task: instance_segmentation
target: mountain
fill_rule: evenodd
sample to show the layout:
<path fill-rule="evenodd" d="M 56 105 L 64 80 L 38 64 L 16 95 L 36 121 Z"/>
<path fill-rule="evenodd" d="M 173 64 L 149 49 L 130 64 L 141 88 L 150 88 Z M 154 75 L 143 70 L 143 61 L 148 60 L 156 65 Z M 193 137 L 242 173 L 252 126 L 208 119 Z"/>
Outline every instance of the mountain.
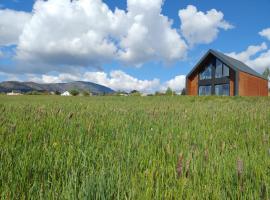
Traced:
<path fill-rule="evenodd" d="M 68 91 L 74 89 L 81 91 L 91 91 L 92 93 L 101 94 L 105 94 L 111 93 L 115 92 L 111 89 L 107 87 L 97 84 L 91 82 L 87 82 L 79 81 L 67 83 L 59 83 L 41 84 L 33 82 L 26 82 L 10 81 L 6 81 L 1 83 L 0 84 L 0 92 L 5 92 L 5 93 L 13 91 L 17 91 L 25 93 L 26 92 L 37 91 L 42 92 L 46 91 L 50 92 L 54 92 L 58 91 L 61 92 Z"/>

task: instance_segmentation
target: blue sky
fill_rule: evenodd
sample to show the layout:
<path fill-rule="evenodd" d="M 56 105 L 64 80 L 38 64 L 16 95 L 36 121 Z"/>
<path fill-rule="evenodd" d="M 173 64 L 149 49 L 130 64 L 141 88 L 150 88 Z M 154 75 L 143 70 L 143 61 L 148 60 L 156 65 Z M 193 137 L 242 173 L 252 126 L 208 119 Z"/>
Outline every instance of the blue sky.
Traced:
<path fill-rule="evenodd" d="M 119 1 L 109 0 L 80 0 L 85 2 L 78 6 L 82 7 L 87 4 L 94 4 L 98 6 L 107 5 L 109 10 L 114 14 L 116 7 L 127 14 L 119 18 L 120 23 L 118 30 L 123 29 L 126 33 L 119 33 L 115 30 L 111 30 L 87 23 L 83 26 L 89 28 L 93 33 L 104 34 L 104 38 L 109 38 L 117 52 L 112 54 L 108 51 L 112 51 L 111 46 L 101 47 L 103 43 L 91 41 L 93 36 L 78 39 L 84 41 L 85 45 L 77 55 L 78 49 L 72 50 L 65 50 L 71 47 L 59 42 L 59 34 L 61 39 L 67 36 L 70 29 L 77 29 L 77 23 L 84 23 L 84 18 L 77 13 L 71 16 L 79 20 L 70 20 L 68 16 L 58 23 L 53 20 L 63 16 L 64 9 L 61 13 L 55 13 L 51 20 L 42 18 L 42 16 L 50 15 L 50 10 L 45 10 L 61 5 L 55 5 L 52 0 L 42 3 L 33 11 L 34 0 L 0 0 L 0 28 L 7 30 L 0 32 L 0 81 L 11 80 L 32 80 L 40 82 L 63 82 L 73 80 L 84 80 L 96 82 L 117 89 L 125 90 L 138 89 L 146 92 L 163 89 L 169 86 L 176 90 L 182 90 L 184 83 L 184 77 L 205 52 L 211 48 L 221 51 L 241 60 L 260 72 L 266 67 L 270 67 L 270 52 L 268 46 L 270 46 L 270 22 L 270 4 L 269 0 L 231 1 L 220 1 L 206 0 L 202 1 L 172 0 L 161 2 L 161 0 L 149 0 L 149 9 L 144 0 L 123 0 Z M 15 28 L 18 34 L 11 39 L 4 39 L 9 32 L 14 32 L 12 25 L 18 23 L 23 24 L 22 19 L 26 19 L 24 27 Z M 43 50 L 44 44 L 48 44 L 53 41 L 57 46 L 63 45 L 63 49 L 59 47 L 56 53 Z M 134 33 L 132 27 L 137 23 L 136 15 L 144 16 L 147 22 L 142 21 L 135 30 L 138 34 L 139 40 Z M 99 12 L 94 16 L 97 24 L 105 24 L 103 16 Z M 83 34 L 73 31 L 74 37 L 70 35 L 69 39 L 75 39 Z M 200 15 L 209 21 L 210 25 L 205 25 L 204 21 L 198 21 Z M 73 4 L 66 0 L 66 13 L 70 12 L 69 7 Z M 178 17 L 181 9 L 188 17 L 184 18 Z M 147 30 L 144 38 L 140 35 L 141 30 Z M 148 53 L 144 52 L 145 47 L 151 47 Z M 48 27 L 52 24 L 52 28 L 44 31 L 44 26 Z M 46 31 L 57 36 L 46 36 Z M 175 52 L 179 52 L 173 58 L 169 56 Z M 157 13 L 157 8 L 161 8 L 161 13 Z M 63 30 L 57 28 L 65 24 Z M 126 21 L 128 13 L 132 16 Z M 160 15 L 164 16 L 162 18 L 154 17 Z M 94 50 L 87 46 L 88 42 Z M 44 24 L 36 25 L 37 21 Z M 27 36 L 34 34 L 33 38 Z M 88 17 L 85 21 L 92 20 Z M 151 24 L 155 24 L 153 30 Z M 143 41 L 141 47 L 139 41 Z M 172 37 L 167 35 L 173 33 Z M 79 26 L 78 29 L 85 29 Z M 64 0 L 54 0 L 59 2 Z M 62 8 L 54 12 L 59 12 Z M 167 23 L 159 22 L 163 20 Z M 127 23 L 125 27 L 121 25 Z M 133 40 L 138 40 L 137 44 Z M 130 6 L 127 8 L 128 1 Z"/>

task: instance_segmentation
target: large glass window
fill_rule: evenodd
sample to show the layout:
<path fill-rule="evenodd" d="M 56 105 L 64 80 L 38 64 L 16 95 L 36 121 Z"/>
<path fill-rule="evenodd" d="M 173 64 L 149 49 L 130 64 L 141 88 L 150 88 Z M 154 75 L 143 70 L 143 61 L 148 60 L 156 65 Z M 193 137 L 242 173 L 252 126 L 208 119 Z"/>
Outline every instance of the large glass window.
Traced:
<path fill-rule="evenodd" d="M 212 64 L 209 64 L 205 69 L 205 70 L 200 73 L 200 80 L 211 79 L 212 77 Z"/>
<path fill-rule="evenodd" d="M 215 85 L 215 95 L 222 96 L 229 96 L 230 94 L 229 84 L 222 84 L 220 85 Z"/>
<path fill-rule="evenodd" d="M 216 65 L 215 78 L 220 78 L 224 77 L 229 76 L 229 67 L 222 63 L 220 60 L 216 59 Z"/>
<path fill-rule="evenodd" d="M 199 86 L 199 95 L 201 96 L 206 95 L 207 96 L 211 95 L 211 88 L 213 87 L 209 86 Z"/>
<path fill-rule="evenodd" d="M 216 60 L 216 65 L 215 78 L 221 78 L 223 76 L 222 73 L 222 66 L 223 66 L 221 62 L 217 59 Z"/>
<path fill-rule="evenodd" d="M 229 76 L 229 67 L 224 64 L 223 65 L 223 76 Z"/>

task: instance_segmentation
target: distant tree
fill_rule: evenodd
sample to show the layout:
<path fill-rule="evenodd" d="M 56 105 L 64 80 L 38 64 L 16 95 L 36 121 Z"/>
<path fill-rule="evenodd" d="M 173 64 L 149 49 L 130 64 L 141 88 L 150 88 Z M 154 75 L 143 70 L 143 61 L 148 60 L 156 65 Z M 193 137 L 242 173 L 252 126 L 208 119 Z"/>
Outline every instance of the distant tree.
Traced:
<path fill-rule="evenodd" d="M 186 95 L 186 89 L 184 87 L 181 92 L 181 95 Z"/>
<path fill-rule="evenodd" d="M 79 91 L 74 89 L 70 91 L 69 91 L 72 96 L 76 96 L 79 95 Z"/>
<path fill-rule="evenodd" d="M 141 96 L 141 93 L 140 92 L 136 90 L 132 90 L 130 93 L 131 96 Z"/>
<path fill-rule="evenodd" d="M 86 91 L 84 91 L 82 92 L 83 96 L 90 96 L 90 92 Z"/>
<path fill-rule="evenodd" d="M 175 94 L 175 92 L 169 87 L 168 87 L 165 93 L 166 96 L 174 96 Z"/>
<path fill-rule="evenodd" d="M 27 95 L 41 95 L 43 93 L 36 91 L 30 91 L 25 94 Z"/>
<path fill-rule="evenodd" d="M 141 93 L 137 90 L 132 90 L 129 94 L 132 96 L 141 96 Z"/>
<path fill-rule="evenodd" d="M 59 91 L 55 91 L 55 95 L 61 95 L 61 92 Z"/>
<path fill-rule="evenodd" d="M 157 96 L 164 96 L 165 94 L 159 91 L 156 91 L 154 95 Z"/>
<path fill-rule="evenodd" d="M 140 92 L 136 90 L 132 90 L 130 93 L 131 94 Z"/>
<path fill-rule="evenodd" d="M 264 71 L 262 75 L 269 80 L 270 76 L 270 69 L 267 67 Z"/>

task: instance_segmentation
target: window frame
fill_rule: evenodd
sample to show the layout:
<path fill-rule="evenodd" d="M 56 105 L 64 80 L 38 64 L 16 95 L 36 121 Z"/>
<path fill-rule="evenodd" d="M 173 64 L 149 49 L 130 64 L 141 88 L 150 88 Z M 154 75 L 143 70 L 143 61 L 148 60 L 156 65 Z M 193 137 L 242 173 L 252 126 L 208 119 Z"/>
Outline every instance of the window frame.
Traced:
<path fill-rule="evenodd" d="M 215 60 L 215 73 L 214 75 L 216 79 L 225 77 L 229 77 L 230 75 L 230 68 L 219 59 L 217 57 Z M 217 67 L 221 67 L 221 75 L 219 76 L 217 76 Z M 229 69 L 228 70 L 228 75 L 225 75 L 225 68 Z M 220 64 L 221 65 L 217 65 L 218 61 Z"/>
<path fill-rule="evenodd" d="M 218 96 L 230 96 L 230 84 L 226 83 L 227 84 L 216 84 L 215 87 L 215 95 Z M 221 86 L 222 88 L 222 94 L 221 95 L 216 93 L 216 88 L 217 86 Z M 224 94 L 224 86 L 228 86 L 228 89 L 227 94 Z"/>
<path fill-rule="evenodd" d="M 211 62 L 206 65 L 207 66 L 203 68 L 203 69 L 199 74 L 199 79 L 202 80 L 209 80 L 213 78 L 213 71 L 212 73 L 213 69 L 213 65 L 212 62 Z M 210 78 L 202 78 L 202 76 L 209 68 L 210 70 L 210 75 L 211 73 Z"/>
<path fill-rule="evenodd" d="M 197 95 L 201 96 L 210 96 L 212 95 L 212 85 L 203 85 L 199 86 L 199 94 Z M 201 95 L 200 93 L 200 89 L 201 87 L 205 87 L 205 91 L 206 91 L 206 87 L 211 87 L 210 88 L 210 92 L 209 94 L 203 94 Z M 208 89 L 209 89 L 209 88 L 208 88 Z"/>
<path fill-rule="evenodd" d="M 229 97 L 230 95 L 230 75 L 231 69 L 228 65 L 224 64 L 221 60 L 215 57 L 213 57 L 209 59 L 208 62 L 204 62 L 205 66 L 211 66 L 211 72 L 212 74 L 211 79 L 200 79 L 200 75 L 202 71 L 199 73 L 198 74 L 198 89 L 197 93 L 199 96 L 200 92 L 199 90 L 200 86 L 211 86 L 211 95 L 215 95 L 215 85 L 219 85 L 228 84 L 229 86 Z M 216 63 L 218 59 L 222 64 L 222 75 L 223 73 L 223 66 L 224 66 L 228 67 L 229 71 L 229 76 L 226 76 L 218 78 L 215 77 L 216 73 Z M 202 68 L 205 70 L 207 67 Z"/>

